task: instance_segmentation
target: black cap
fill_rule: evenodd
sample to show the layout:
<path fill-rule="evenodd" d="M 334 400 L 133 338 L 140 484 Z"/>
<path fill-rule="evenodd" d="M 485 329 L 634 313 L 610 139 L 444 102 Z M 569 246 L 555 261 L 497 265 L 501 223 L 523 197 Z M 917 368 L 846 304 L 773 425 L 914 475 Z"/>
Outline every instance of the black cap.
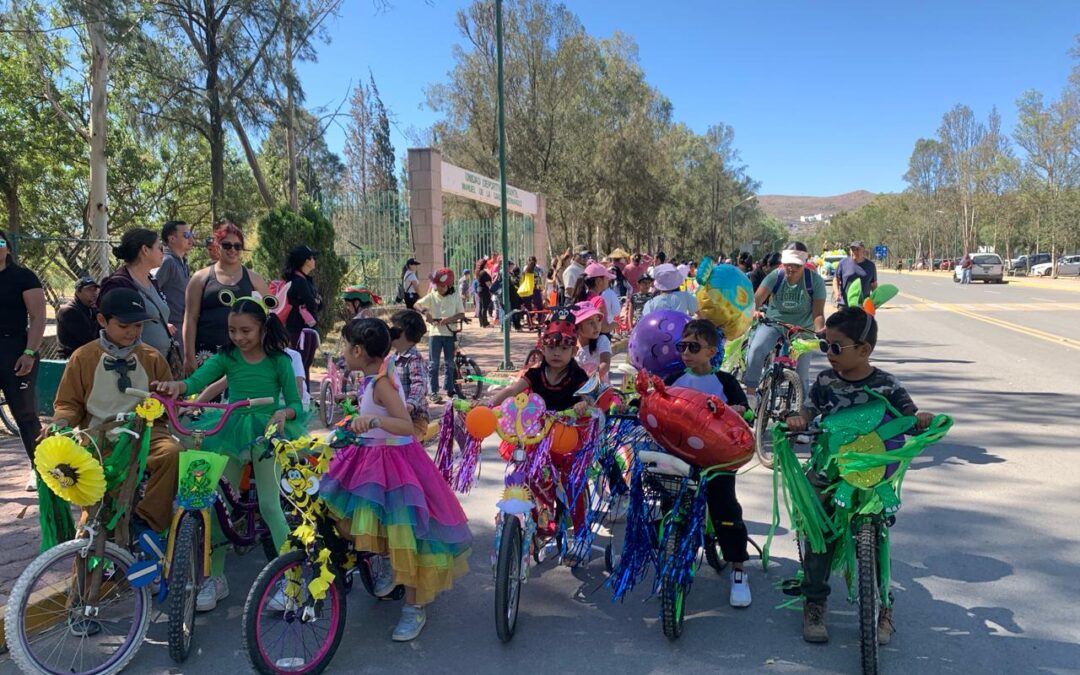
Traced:
<path fill-rule="evenodd" d="M 317 257 L 318 252 L 305 245 L 299 245 L 292 248 L 289 252 L 289 258 L 303 261 L 312 258 Z"/>
<path fill-rule="evenodd" d="M 114 318 L 122 323 L 129 324 L 145 322 L 152 320 L 146 309 L 142 297 L 137 291 L 126 288 L 116 288 L 109 291 L 99 302 L 98 311 L 107 318 Z"/>
<path fill-rule="evenodd" d="M 416 265 L 420 265 L 422 263 L 416 259 L 411 257 L 406 261 L 406 266 Z"/>
<path fill-rule="evenodd" d="M 93 286 L 96 287 L 100 287 L 100 285 L 93 277 L 89 276 L 83 276 L 76 282 L 75 289 L 77 292 L 85 288 Z"/>

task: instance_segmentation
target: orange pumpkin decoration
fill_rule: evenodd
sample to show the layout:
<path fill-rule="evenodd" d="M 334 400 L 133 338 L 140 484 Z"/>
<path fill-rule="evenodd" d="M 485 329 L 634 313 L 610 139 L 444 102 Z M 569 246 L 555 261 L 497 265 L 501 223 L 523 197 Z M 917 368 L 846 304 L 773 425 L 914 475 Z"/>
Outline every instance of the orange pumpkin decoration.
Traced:
<path fill-rule="evenodd" d="M 579 435 L 578 431 L 575 427 L 559 423 L 554 423 L 550 431 L 552 435 L 551 453 L 561 455 L 570 453 L 578 448 L 579 440 Z"/>
<path fill-rule="evenodd" d="M 465 427 L 470 436 L 479 439 L 483 439 L 495 433 L 498 424 L 496 416 L 493 410 L 487 407 L 479 406 L 469 411 L 466 415 L 465 420 Z"/>

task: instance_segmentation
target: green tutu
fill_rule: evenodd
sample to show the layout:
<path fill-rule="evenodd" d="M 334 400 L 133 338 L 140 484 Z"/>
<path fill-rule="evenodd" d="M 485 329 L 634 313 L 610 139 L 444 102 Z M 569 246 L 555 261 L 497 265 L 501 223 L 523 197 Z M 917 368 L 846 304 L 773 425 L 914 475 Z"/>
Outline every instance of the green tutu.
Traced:
<path fill-rule="evenodd" d="M 212 436 L 205 436 L 202 443 L 202 449 L 219 453 L 244 462 L 252 461 L 252 449 L 259 455 L 265 450 L 264 437 L 271 418 L 276 410 L 275 406 L 260 406 L 237 409 L 233 411 L 222 429 Z M 287 422 L 284 431 L 284 436 L 291 440 L 307 434 L 308 414 L 303 412 L 294 419 Z M 190 425 L 193 430 L 210 431 L 217 425 L 224 411 L 216 409 L 205 410 L 201 417 Z"/>

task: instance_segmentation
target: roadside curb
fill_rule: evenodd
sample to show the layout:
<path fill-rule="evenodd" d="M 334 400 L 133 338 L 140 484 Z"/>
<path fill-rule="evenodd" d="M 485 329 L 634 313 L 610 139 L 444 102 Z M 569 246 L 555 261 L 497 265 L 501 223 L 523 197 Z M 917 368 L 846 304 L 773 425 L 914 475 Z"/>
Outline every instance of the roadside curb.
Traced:
<path fill-rule="evenodd" d="M 1023 276 L 1007 276 L 1003 279 L 1005 284 L 1013 284 L 1051 290 L 1057 290 L 1080 293 L 1080 276 L 1075 280 L 1064 278 L 1033 277 Z M 907 271 L 900 273 L 890 269 L 878 269 L 879 274 L 887 274 L 899 277 L 910 276 L 941 279 L 951 279 L 952 271 L 942 272 L 932 272 L 923 270 Z"/>

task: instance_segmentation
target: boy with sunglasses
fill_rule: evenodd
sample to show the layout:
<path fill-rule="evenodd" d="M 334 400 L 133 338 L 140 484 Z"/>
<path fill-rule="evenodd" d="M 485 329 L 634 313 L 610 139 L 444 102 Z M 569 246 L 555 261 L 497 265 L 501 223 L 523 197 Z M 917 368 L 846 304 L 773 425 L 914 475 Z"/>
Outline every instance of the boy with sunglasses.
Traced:
<path fill-rule="evenodd" d="M 789 417 L 786 421 L 789 431 L 803 431 L 811 419 L 870 401 L 869 389 L 886 397 L 892 406 L 902 414 L 917 416 L 919 429 L 925 429 L 932 422 L 933 414 L 919 411 L 901 383 L 893 375 L 870 364 L 870 356 L 876 345 L 878 328 L 874 317 L 858 307 L 845 307 L 830 316 L 825 325 L 825 337 L 819 344 L 821 351 L 826 354 L 830 367 L 817 376 L 800 414 Z M 830 591 L 829 580 L 835 546 L 835 542 L 829 544 L 824 553 L 814 553 L 804 548 L 801 590 L 804 600 L 803 635 L 805 642 L 823 643 L 829 640 L 826 624 L 826 601 Z M 823 491 L 840 479 L 834 462 L 823 469 L 816 465 L 806 473 L 828 513 L 833 511 L 832 501 Z M 882 609 L 879 618 L 879 644 L 888 644 L 893 632 L 892 607 Z"/>
<path fill-rule="evenodd" d="M 687 323 L 676 347 L 686 367 L 685 371 L 670 374 L 664 384 L 675 387 L 684 387 L 715 396 L 738 412 L 745 412 L 748 406 L 747 398 L 736 378 L 711 364 L 720 349 L 721 341 L 719 330 L 710 320 L 696 319 Z M 735 494 L 735 473 L 720 473 L 708 481 L 706 490 L 709 512 L 724 559 L 732 564 L 729 604 L 737 608 L 749 607 L 752 597 L 744 564 L 748 559 L 748 534 L 742 515 L 742 508 Z"/>

